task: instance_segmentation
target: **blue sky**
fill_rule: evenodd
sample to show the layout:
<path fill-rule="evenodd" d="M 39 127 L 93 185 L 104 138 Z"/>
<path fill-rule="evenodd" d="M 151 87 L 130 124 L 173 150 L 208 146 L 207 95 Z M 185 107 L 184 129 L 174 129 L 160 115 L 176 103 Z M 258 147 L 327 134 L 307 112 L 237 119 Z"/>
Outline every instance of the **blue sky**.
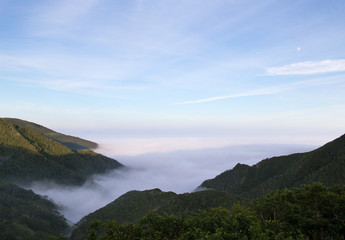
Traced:
<path fill-rule="evenodd" d="M 76 135 L 87 132 L 95 132 L 101 134 L 129 136 L 183 137 L 190 140 L 189 145 L 207 146 L 210 142 L 205 141 L 201 144 L 192 137 L 223 139 L 222 147 L 227 144 L 227 138 L 241 139 L 241 143 L 260 141 L 311 144 L 324 142 L 345 133 L 345 2 L 341 0 L 320 1 L 316 0 L 264 0 L 260 1 L 234 0 L 136 0 L 117 1 L 111 0 L 0 0 L 0 114 L 4 117 L 15 117 L 39 123 L 51 128 Z"/>

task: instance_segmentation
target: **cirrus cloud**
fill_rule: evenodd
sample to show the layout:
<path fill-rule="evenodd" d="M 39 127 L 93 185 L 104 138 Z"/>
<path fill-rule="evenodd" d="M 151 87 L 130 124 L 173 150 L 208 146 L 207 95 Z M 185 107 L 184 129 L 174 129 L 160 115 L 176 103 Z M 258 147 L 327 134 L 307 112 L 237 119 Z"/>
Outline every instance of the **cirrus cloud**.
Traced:
<path fill-rule="evenodd" d="M 174 105 L 187 104 L 193 104 L 200 103 L 211 102 L 220 100 L 236 98 L 243 97 L 249 97 L 263 95 L 270 95 L 278 93 L 289 90 L 290 88 L 291 87 L 283 86 L 281 87 L 275 87 L 264 89 L 253 90 L 251 91 L 234 94 L 230 95 L 213 97 L 195 100 L 186 101 L 173 103 Z"/>
<path fill-rule="evenodd" d="M 324 73 L 339 72 L 345 71 L 345 59 L 339 59 L 337 60 L 332 60 L 314 61 L 310 61 L 294 63 L 277 67 L 271 67 L 267 68 L 266 73 L 269 75 L 307 75 Z"/>

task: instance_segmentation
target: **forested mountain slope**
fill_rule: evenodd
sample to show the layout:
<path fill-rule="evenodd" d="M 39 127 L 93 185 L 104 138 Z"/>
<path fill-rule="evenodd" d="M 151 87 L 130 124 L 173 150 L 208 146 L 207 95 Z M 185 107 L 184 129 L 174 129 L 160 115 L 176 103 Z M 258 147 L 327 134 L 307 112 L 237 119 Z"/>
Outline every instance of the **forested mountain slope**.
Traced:
<path fill-rule="evenodd" d="M 69 227 L 64 217 L 58 213 L 56 205 L 29 190 L 25 190 L 12 184 L 7 184 L 0 182 L 0 239 L 6 240 L 7 239 L 38 240 L 42 239 L 43 240 L 48 239 L 52 235 L 67 234 Z"/>
<path fill-rule="evenodd" d="M 171 192 L 164 192 L 159 189 L 151 189 L 153 190 L 139 191 L 131 191 L 125 194 L 106 206 L 90 214 L 85 217 L 77 224 L 75 229 L 72 234 L 71 239 L 75 240 L 80 239 L 84 239 L 87 228 L 92 221 L 96 219 L 104 221 L 108 221 L 115 220 L 119 223 L 137 222 L 141 218 L 153 211 L 159 214 L 174 214 L 180 216 L 184 214 L 194 214 L 203 209 L 208 209 L 216 207 L 232 208 L 233 204 L 245 200 L 241 198 L 225 192 L 212 191 L 203 191 L 191 193 L 179 194 Z"/>
<path fill-rule="evenodd" d="M 98 147 L 97 143 L 96 143 L 76 137 L 63 134 L 54 131 L 38 124 L 19 119 L 13 118 L 0 118 L 1 121 L 1 119 L 12 123 L 19 126 L 28 128 L 54 140 L 64 145 L 73 150 L 80 150 L 93 149 Z"/>
<path fill-rule="evenodd" d="M 87 178 L 93 174 L 105 172 L 122 166 L 119 162 L 88 150 L 73 150 L 58 142 L 30 128 L 20 126 L 6 120 L 0 119 L 0 180 L 24 184 L 33 181 L 38 181 L 47 180 L 62 184 L 81 184 L 85 182 Z"/>
<path fill-rule="evenodd" d="M 345 134 L 331 142 L 311 152 L 288 155 L 266 159 L 252 166 L 242 164 L 238 164 L 232 169 L 224 172 L 212 179 L 204 181 L 200 187 L 225 191 L 235 194 L 242 194 L 249 197 L 257 197 L 274 190 L 294 187 L 299 185 L 312 183 L 316 181 L 321 182 L 327 185 L 337 184 L 341 185 L 345 183 Z"/>
<path fill-rule="evenodd" d="M 212 239 L 223 240 L 227 239 L 270 240 L 284 239 L 295 240 L 343 240 L 345 236 L 345 227 L 344 223 L 345 215 L 345 186 L 336 185 L 327 187 L 320 183 L 316 183 L 309 185 L 303 185 L 297 188 L 280 190 L 275 191 L 256 199 L 248 205 L 235 204 L 230 208 L 219 207 L 195 212 L 191 214 L 175 215 L 160 214 L 156 211 L 150 213 L 134 223 L 119 224 L 116 220 L 108 221 L 93 221 L 87 231 L 89 240 L 121 239 L 177 239 L 181 240 L 200 239 Z M 198 197 L 195 201 L 196 205 Z"/>

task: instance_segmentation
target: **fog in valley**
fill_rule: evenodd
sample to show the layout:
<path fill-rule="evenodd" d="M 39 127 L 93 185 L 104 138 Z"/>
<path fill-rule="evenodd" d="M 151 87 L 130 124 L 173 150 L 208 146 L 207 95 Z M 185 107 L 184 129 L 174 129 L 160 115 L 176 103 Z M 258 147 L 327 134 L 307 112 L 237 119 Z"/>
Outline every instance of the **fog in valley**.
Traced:
<path fill-rule="evenodd" d="M 225 147 L 183 150 L 152 152 L 133 155 L 127 154 L 117 155 L 118 149 L 109 143 L 101 145 L 96 151 L 113 158 L 125 165 L 126 167 L 109 172 L 103 175 L 95 175 L 85 184 L 81 187 L 69 187 L 57 185 L 51 182 L 36 182 L 28 187 L 38 194 L 46 196 L 59 205 L 60 211 L 67 219 L 73 223 L 78 221 L 84 216 L 106 205 L 125 193 L 132 190 L 145 190 L 155 188 L 159 188 L 164 191 L 172 191 L 176 193 L 193 192 L 204 180 L 212 178 L 224 171 L 232 168 L 238 163 L 242 163 L 252 165 L 265 158 L 299 152 L 305 152 L 317 148 L 314 146 L 279 144 L 271 144 L 233 145 Z"/>

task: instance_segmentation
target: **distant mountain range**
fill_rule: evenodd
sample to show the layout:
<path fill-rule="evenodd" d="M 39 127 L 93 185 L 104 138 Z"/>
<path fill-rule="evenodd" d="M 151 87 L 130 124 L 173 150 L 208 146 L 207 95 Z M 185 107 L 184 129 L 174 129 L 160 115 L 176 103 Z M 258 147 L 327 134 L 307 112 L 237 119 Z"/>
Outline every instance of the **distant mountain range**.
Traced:
<path fill-rule="evenodd" d="M 67 146 L 72 146 L 78 148 L 90 146 L 98 146 L 93 143 L 82 139 L 64 135 L 35 124 L 16 119 L 0 119 L 0 180 L 8 182 L 13 182 L 22 184 L 26 184 L 33 181 L 53 181 L 60 184 L 75 185 L 83 184 L 90 175 L 103 173 L 123 166 L 115 160 L 96 153 L 90 150 L 76 150 Z"/>
<path fill-rule="evenodd" d="M 238 163 L 233 169 L 224 172 L 212 179 L 204 181 L 199 187 L 204 188 L 225 191 L 234 194 L 240 194 L 244 196 L 254 198 L 275 190 L 279 189 L 296 187 L 302 184 L 309 184 L 315 182 L 321 182 L 327 185 L 338 184 L 345 184 L 345 135 L 342 136 L 311 152 L 288 155 L 266 159 L 252 166 Z"/>

